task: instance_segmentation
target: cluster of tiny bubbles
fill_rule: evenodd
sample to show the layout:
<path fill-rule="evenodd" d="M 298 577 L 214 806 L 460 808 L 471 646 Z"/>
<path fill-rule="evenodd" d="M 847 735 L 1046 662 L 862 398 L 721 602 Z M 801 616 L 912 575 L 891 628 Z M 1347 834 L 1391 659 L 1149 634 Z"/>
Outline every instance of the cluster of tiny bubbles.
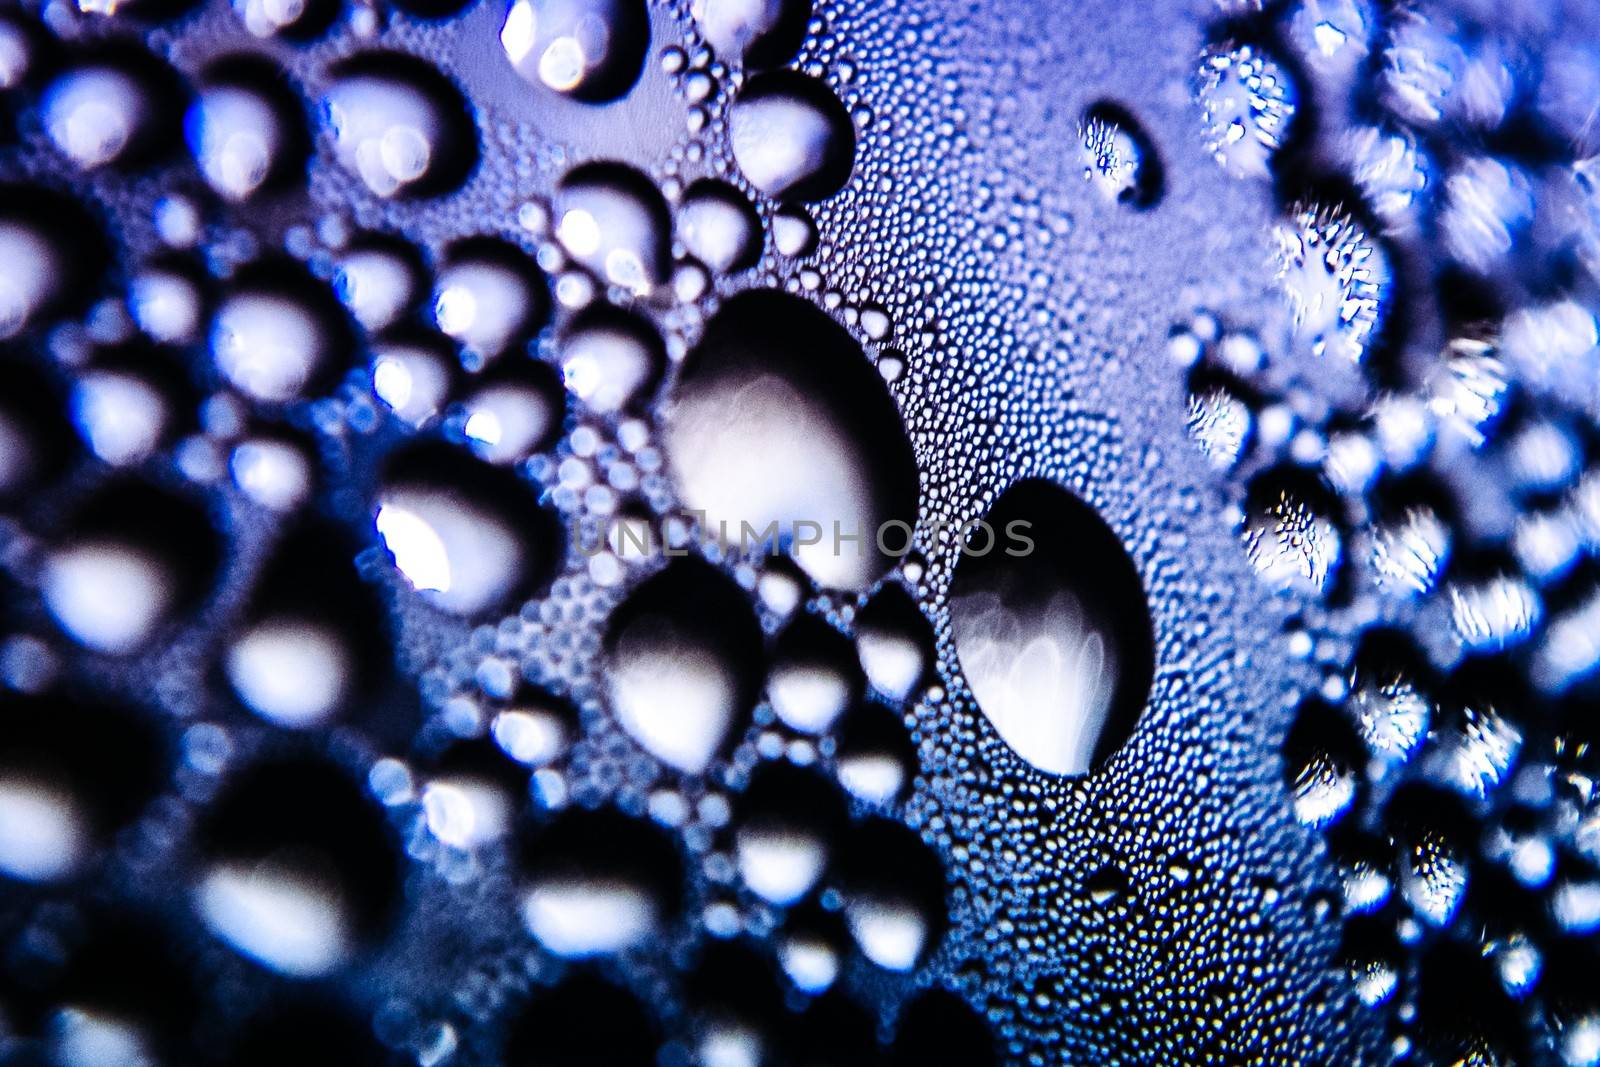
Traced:
<path fill-rule="evenodd" d="M 1301 823 L 1320 832 L 1340 877 L 1341 967 L 1355 996 L 1382 1020 L 1391 1062 L 1600 1064 L 1600 1003 L 1589 978 L 1600 914 L 1596 906 L 1594 701 L 1600 670 L 1592 493 L 1600 411 L 1592 387 L 1600 280 L 1582 254 L 1594 222 L 1584 199 L 1595 136 L 1572 95 L 1594 78 L 1571 65 L 1597 48 L 1591 29 L 1565 40 L 1553 21 L 1515 31 L 1516 15 L 1425 3 L 1386 13 L 1367 3 L 1310 1 L 1259 12 L 1227 11 L 1195 84 L 1201 144 L 1234 176 L 1270 179 L 1285 215 L 1269 238 L 1284 305 L 1267 315 L 1243 302 L 1184 313 L 1168 335 L 1169 355 L 1188 375 L 1188 434 L 1226 487 L 1246 556 L 1269 588 L 1291 606 L 1288 652 L 1316 669 L 1282 742 L 1285 801 Z M 1548 65 L 1525 62 L 1541 46 L 1551 49 Z"/>

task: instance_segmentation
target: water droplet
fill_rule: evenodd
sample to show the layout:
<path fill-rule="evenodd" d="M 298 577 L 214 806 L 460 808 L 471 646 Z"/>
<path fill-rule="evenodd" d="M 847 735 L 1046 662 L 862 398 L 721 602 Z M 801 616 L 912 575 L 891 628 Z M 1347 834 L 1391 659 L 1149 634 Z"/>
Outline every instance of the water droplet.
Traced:
<path fill-rule="evenodd" d="M 1424 595 L 1431 592 L 1449 557 L 1451 545 L 1451 532 L 1433 509 L 1424 505 L 1416 505 L 1389 519 L 1382 520 L 1372 530 L 1372 563 L 1380 589 L 1403 596 Z"/>
<path fill-rule="evenodd" d="M 457 365 L 446 345 L 436 337 L 424 335 L 375 346 L 372 351 L 371 374 L 374 394 L 398 418 L 415 427 L 423 425 L 440 413 L 450 396 Z"/>
<path fill-rule="evenodd" d="M 577 810 L 557 816 L 550 825 L 535 829 L 523 850 L 523 866 L 530 872 L 522 898 L 522 918 L 530 933 L 548 950 L 562 957 L 579 958 L 617 953 L 652 937 L 673 918 L 681 903 L 682 866 L 673 840 L 653 825 L 610 810 L 588 811 Z"/>
<path fill-rule="evenodd" d="M 753 707 L 758 680 L 750 674 L 759 657 L 759 630 L 744 594 L 731 581 L 705 563 L 679 559 L 638 587 L 609 619 L 606 640 L 606 684 L 611 710 L 620 726 L 649 753 L 677 771 L 692 774 L 704 772 Z"/>
<path fill-rule="evenodd" d="M 1152 142 L 1131 114 L 1119 105 L 1103 100 L 1086 110 L 1078 126 L 1085 177 L 1106 200 L 1142 209 L 1153 205 L 1161 195 L 1163 183 L 1162 170 Z"/>
<path fill-rule="evenodd" d="M 29 74 L 35 57 L 35 46 L 30 34 L 30 26 L 19 17 L 10 13 L 0 17 L 0 90 L 9 90 L 18 87 Z"/>
<path fill-rule="evenodd" d="M 1420 785 L 1398 794 L 1390 803 L 1386 813 L 1400 853 L 1400 886 L 1405 900 L 1419 917 L 1433 926 L 1446 926 L 1454 916 L 1467 888 L 1466 850 L 1460 845 L 1458 828 L 1472 823 L 1449 798 Z"/>
<path fill-rule="evenodd" d="M 463 432 L 474 452 L 492 463 L 503 464 L 515 463 L 550 445 L 561 430 L 565 396 L 553 370 L 547 364 L 527 362 L 496 375 L 471 394 L 462 404 Z"/>
<path fill-rule="evenodd" d="M 88 702 L 51 691 L 36 696 L 8 695 L 8 727 L 0 743 L 0 871 L 10 878 L 33 883 L 58 881 L 80 870 L 98 849 L 108 844 L 113 833 L 133 820 L 156 795 L 169 763 L 158 737 L 135 709 L 94 701 Z"/>
<path fill-rule="evenodd" d="M 1287 468 L 1264 473 L 1251 483 L 1246 506 L 1246 523 L 1242 534 L 1248 558 L 1260 576 L 1271 587 L 1320 596 L 1327 591 L 1341 562 L 1344 540 L 1332 517 L 1335 513 L 1331 496 L 1319 482 L 1302 472 Z"/>
<path fill-rule="evenodd" d="M 1202 133 L 1207 148 L 1229 173 L 1239 178 L 1266 178 L 1271 160 L 1287 137 L 1297 109 L 1298 91 L 1282 67 L 1254 44 L 1225 44 L 1209 48 L 1201 57 L 1196 92 L 1202 111 Z"/>
<path fill-rule="evenodd" d="M 1341 140 L 1341 152 L 1349 162 L 1352 180 L 1361 191 L 1363 198 L 1386 223 L 1389 229 L 1396 231 L 1412 231 L 1419 225 L 1420 207 L 1437 182 L 1432 161 L 1409 132 L 1367 125 L 1348 131 Z"/>
<path fill-rule="evenodd" d="M 122 354 L 122 358 L 102 358 L 96 368 L 82 373 L 73 387 L 71 399 L 72 419 L 90 450 L 105 463 L 125 467 L 141 461 L 173 438 L 179 422 L 179 397 L 187 398 L 182 377 L 165 378 L 155 369 L 162 364 L 157 353 L 142 351 Z"/>
<path fill-rule="evenodd" d="M 862 704 L 846 716 L 838 738 L 837 773 L 840 782 L 853 797 L 866 804 L 879 807 L 891 805 L 903 799 L 910 791 L 917 768 L 916 755 L 908 732 L 898 716 L 877 705 Z"/>
<path fill-rule="evenodd" d="M 252 35 L 261 38 L 280 36 L 290 40 L 307 40 L 322 33 L 339 13 L 339 5 L 328 0 L 232 0 L 234 9 Z"/>
<path fill-rule="evenodd" d="M 1536 651 L 1530 672 L 1535 684 L 1546 693 L 1559 694 L 1584 685 L 1600 666 L 1600 595 L 1590 583 L 1576 603 L 1566 610 L 1553 616 Z"/>
<path fill-rule="evenodd" d="M 147 267 L 134 277 L 129 285 L 128 302 L 129 312 L 140 330 L 153 340 L 165 343 L 187 344 L 197 338 L 203 323 L 204 307 L 201 286 L 194 273 L 183 265 L 172 262 L 158 262 Z"/>
<path fill-rule="evenodd" d="M 753 68 L 776 66 L 790 59 L 803 39 L 812 6 L 810 0 L 692 0 L 690 10 L 701 32 L 720 58 L 729 63 L 741 61 Z"/>
<path fill-rule="evenodd" d="M 915 464 L 891 398 L 853 339 L 828 317 L 797 298 L 774 292 L 753 290 L 728 300 L 707 325 L 701 341 L 685 361 L 666 431 L 669 465 L 685 505 L 706 513 L 712 526 L 725 523 L 731 541 L 781 543 L 820 585 L 862 589 L 891 563 L 883 545 L 899 546 L 914 515 L 916 484 Z"/>
<path fill-rule="evenodd" d="M 132 546 L 114 542 L 85 542 L 63 547 L 51 555 L 44 573 L 43 599 L 61 626 L 78 642 L 101 652 L 118 653 L 131 651 L 146 641 L 169 606 L 171 595 L 169 578 L 159 560 Z"/>
<path fill-rule="evenodd" d="M 839 880 L 844 889 L 846 922 L 859 950 L 872 964 L 889 971 L 909 972 L 938 945 L 946 925 L 945 875 L 938 857 L 915 833 L 896 823 L 875 818 L 855 826 L 844 841 L 839 863 Z"/>
<path fill-rule="evenodd" d="M 455 615 L 476 615 L 502 605 L 516 595 L 541 585 L 555 559 L 560 536 L 559 523 L 536 503 L 528 486 L 509 471 L 493 468 L 456 449 L 435 443 L 415 446 L 390 462 L 375 513 L 376 529 L 405 579 L 432 604 Z"/>
<path fill-rule="evenodd" d="M 0 273 L 0 337 L 13 337 L 43 308 L 61 293 L 57 251 L 39 230 L 19 220 L 0 219 L 0 263 L 5 264 Z"/>
<path fill-rule="evenodd" d="M 228 783 L 201 821 L 200 836 L 205 869 L 194 886 L 193 899 L 201 920 L 210 931 L 244 955 L 277 972 L 294 977 L 315 977 L 339 967 L 387 927 L 399 896 L 399 862 L 395 843 L 381 811 L 339 767 L 310 758 L 276 758 L 253 764 Z"/>
<path fill-rule="evenodd" d="M 814 616 L 802 616 L 790 624 L 779 637 L 768 682 L 771 703 L 780 720 L 793 729 L 812 734 L 825 733 L 860 693 L 862 681 L 849 640 Z"/>
<path fill-rule="evenodd" d="M 217 310 L 210 329 L 211 354 L 219 371 L 236 387 L 258 401 L 273 403 L 288 402 L 329 385 L 348 357 L 351 340 L 342 310 L 328 287 L 289 262 L 261 261 L 240 271 L 232 292 Z"/>
<path fill-rule="evenodd" d="M 401 240 L 370 234 L 356 240 L 339 256 L 332 282 L 335 291 L 354 319 L 368 331 L 377 332 L 394 325 L 417 303 L 422 291 L 422 271 L 420 259 L 415 250 Z"/>
<path fill-rule="evenodd" d="M 645 319 L 600 303 L 576 315 L 560 340 L 558 356 L 567 388 L 591 410 L 608 415 L 648 399 L 666 363 L 665 347 L 657 330 Z"/>
<path fill-rule="evenodd" d="M 1129 890 L 1129 883 L 1126 874 L 1117 866 L 1109 864 L 1101 867 L 1091 874 L 1084 884 L 1091 900 L 1098 906 L 1103 907 L 1113 904 L 1122 898 Z"/>
<path fill-rule="evenodd" d="M 1440 735 L 1429 754 L 1428 764 L 1436 779 L 1452 786 L 1467 795 L 1479 798 L 1487 797 L 1506 779 L 1522 745 L 1522 732 L 1486 702 L 1479 706 L 1469 704 L 1459 707 L 1439 730 Z"/>
<path fill-rule="evenodd" d="M 650 21 L 644 0 L 512 0 L 499 34 L 501 45 L 516 71 L 526 81 L 587 102 L 604 102 L 624 95 L 638 79 L 649 44 Z"/>
<path fill-rule="evenodd" d="M 58 150 L 78 167 L 87 170 L 119 162 L 134 162 L 140 157 L 148 157 L 164 123 L 160 120 L 151 88 L 142 82 L 139 72 L 113 60 L 78 65 L 57 77 L 48 88 L 43 104 L 44 126 Z"/>
<path fill-rule="evenodd" d="M 785 974 L 798 990 L 813 996 L 822 993 L 834 985 L 839 976 L 848 939 L 848 933 L 837 915 L 812 905 L 790 910 L 785 925 L 785 935 L 778 952 L 779 960 Z M 812 1042 L 825 1045 L 840 1036 L 837 1029 L 824 1030 L 820 1041 Z M 863 1044 L 870 1052 L 874 1043 L 869 1031 Z M 801 1058 L 800 1063 L 828 1062 L 817 1057 L 809 1059 Z"/>
<path fill-rule="evenodd" d="M 478 147 L 474 122 L 460 91 L 429 63 L 400 53 L 366 52 L 342 61 L 333 68 L 323 105 L 334 139 L 335 155 L 340 164 L 379 197 L 429 196 L 447 192 L 462 183 L 477 163 Z"/>
<path fill-rule="evenodd" d="M 771 223 L 774 248 L 782 255 L 792 257 L 802 257 L 810 254 L 816 247 L 818 240 L 816 225 L 807 211 L 799 205 L 784 205 L 774 212 Z"/>
<path fill-rule="evenodd" d="M 798 902 L 820 882 L 828 860 L 829 849 L 845 820 L 845 806 L 836 786 L 818 773 L 780 764 L 768 764 L 758 769 L 740 807 L 744 815 L 735 834 L 735 859 L 740 876 L 750 890 L 767 902 L 784 907 Z"/>
<path fill-rule="evenodd" d="M 855 131 L 847 112 L 828 86 L 810 77 L 790 71 L 775 71 L 751 78 L 733 105 L 728 121 L 733 155 L 742 173 L 759 190 L 776 198 L 810 202 L 830 198 L 844 186 L 854 165 Z"/>
<path fill-rule="evenodd" d="M 1473 576 L 1465 575 L 1447 585 L 1452 620 L 1456 633 L 1464 647 L 1473 650 L 1503 649 L 1519 644 L 1527 639 L 1543 617 L 1543 604 L 1537 593 L 1517 575 L 1503 571 Z"/>
<path fill-rule="evenodd" d="M 1387 254 L 1354 219 L 1339 209 L 1316 205 L 1298 205 L 1291 210 L 1291 221 L 1275 227 L 1277 251 L 1277 282 L 1289 301 L 1297 333 L 1306 338 L 1313 352 L 1360 363 L 1371 349 L 1382 326 L 1389 297 L 1391 274 Z"/>
<path fill-rule="evenodd" d="M 677 214 L 677 229 L 686 249 L 708 267 L 719 273 L 727 273 L 753 265 L 760 253 L 760 221 L 750 204 L 737 189 L 725 183 L 704 178 L 690 186 L 684 195 Z"/>
<path fill-rule="evenodd" d="M 969 535 L 951 587 L 952 633 L 961 669 L 981 710 L 1003 740 L 1030 765 L 1053 774 L 1083 774 L 1101 765 L 1126 742 L 1148 697 L 1154 666 L 1153 638 L 1142 583 L 1121 542 L 1091 507 L 1056 485 L 1035 479 L 1009 487 Z"/>
<path fill-rule="evenodd" d="M 228 641 L 223 661 L 224 673 L 235 695 L 249 710 L 271 722 L 287 728 L 305 728 L 325 724 L 375 689 L 382 674 L 387 631 L 379 604 L 352 564 L 357 548 L 338 529 L 317 523 L 291 529 L 280 541 L 262 571 L 238 630 Z"/>
<path fill-rule="evenodd" d="M 1393 997 L 1399 985 L 1401 954 L 1392 934 L 1380 927 L 1348 923 L 1341 955 L 1358 999 L 1368 1007 L 1376 1007 Z"/>
<path fill-rule="evenodd" d="M 270 1067 L 291 1062 L 306 1067 L 376 1067 L 386 1055 L 373 1036 L 371 1021 L 339 1000 L 311 995 L 276 996 L 236 1033 L 226 1061 L 231 1067 Z"/>
<path fill-rule="evenodd" d="M 670 216 L 662 193 L 648 178 L 630 167 L 615 163 L 592 163 L 574 169 L 563 178 L 555 200 L 556 235 L 569 255 L 606 281 L 641 295 L 666 281 L 670 266 Z"/>
<path fill-rule="evenodd" d="M 348 685 L 349 663 L 337 636 L 311 622 L 267 620 L 246 630 L 233 642 L 227 654 L 226 669 L 235 693 L 258 714 L 282 725 L 297 727 L 319 724 L 337 708 Z"/>
<path fill-rule="evenodd" d="M 50 316 L 75 312 L 87 306 L 100 289 L 100 277 L 109 259 L 98 222 L 74 201 L 62 195 L 27 185 L 0 184 L 0 339 L 10 338 Z"/>
<path fill-rule="evenodd" d="M 1249 445 L 1254 433 L 1254 414 L 1242 388 L 1228 378 L 1202 366 L 1191 376 L 1188 400 L 1188 430 L 1214 469 L 1225 471 L 1235 466 Z"/>
<path fill-rule="evenodd" d="M 1425 740 L 1434 715 L 1433 701 L 1423 687 L 1425 664 L 1419 652 L 1403 636 L 1387 631 L 1371 631 L 1364 639 L 1351 671 L 1349 709 L 1353 723 L 1373 756 L 1388 763 L 1404 763 Z"/>
<path fill-rule="evenodd" d="M 1510 1051 L 1522 1047 L 1523 1007 L 1512 1002 L 1498 978 L 1492 958 L 1475 939 L 1464 941 L 1440 938 L 1423 953 L 1419 966 L 1414 965 L 1411 984 L 1417 991 L 1411 1011 L 1422 1050 L 1430 1062 L 1503 1067 L 1526 1061 Z"/>
<path fill-rule="evenodd" d="M 506 709 L 497 714 L 491 724 L 491 733 L 495 741 L 506 754 L 519 763 L 532 767 L 544 766 L 559 757 L 578 734 L 577 714 L 570 705 L 546 693 L 531 690 L 519 694 Z"/>
<path fill-rule="evenodd" d="M 525 342 L 543 322 L 547 300 L 543 277 L 531 260 L 514 246 L 494 238 L 470 238 L 451 245 L 435 283 L 432 313 L 439 330 L 458 341 L 477 364 L 497 358 Z"/>
<path fill-rule="evenodd" d="M 1530 180 L 1522 170 L 1492 158 L 1481 157 L 1463 161 L 1453 168 L 1444 185 L 1444 201 L 1437 220 L 1444 247 L 1458 262 L 1480 273 L 1490 271 L 1510 252 L 1534 213 L 1534 196 Z"/>
<path fill-rule="evenodd" d="M 241 441 L 233 450 L 230 465 L 234 481 L 242 491 L 259 505 L 278 512 L 292 512 L 302 505 L 312 491 L 315 476 L 311 461 L 302 447 L 289 441 L 272 437 L 262 436 Z"/>
<path fill-rule="evenodd" d="M 490 742 L 479 739 L 455 744 L 437 758 L 419 795 L 428 830 L 434 839 L 454 850 L 476 850 L 501 839 L 510 831 L 513 814 L 513 800 L 527 788 L 527 775 Z"/>
<path fill-rule="evenodd" d="M 201 173 L 213 190 L 230 201 L 244 201 L 260 190 L 303 180 L 304 164 L 310 150 L 300 99 L 287 86 L 284 73 L 268 60 L 235 54 L 213 62 L 207 69 L 203 87 L 185 117 L 186 139 Z"/>
<path fill-rule="evenodd" d="M 700 1064 L 736 1067 L 774 1062 L 780 1051 L 786 1056 L 790 1048 L 782 1027 L 788 1022 L 783 993 L 774 970 L 766 955 L 748 943 L 725 942 L 709 945 L 694 969 L 686 978 L 691 1022 L 691 1043 Z"/>
<path fill-rule="evenodd" d="M 43 602 L 70 637 L 92 650 L 125 655 L 150 641 L 159 626 L 209 593 L 220 555 L 217 537 L 203 509 L 188 499 L 135 482 L 117 482 L 103 488 L 74 516 L 60 544 L 52 548 L 41 572 Z"/>
<path fill-rule="evenodd" d="M 1307 826 L 1325 828 L 1340 819 L 1356 800 L 1359 771 L 1363 762 L 1364 749 L 1348 722 L 1334 709 L 1315 699 L 1302 704 L 1294 725 L 1284 743 L 1285 773 L 1296 817 Z"/>

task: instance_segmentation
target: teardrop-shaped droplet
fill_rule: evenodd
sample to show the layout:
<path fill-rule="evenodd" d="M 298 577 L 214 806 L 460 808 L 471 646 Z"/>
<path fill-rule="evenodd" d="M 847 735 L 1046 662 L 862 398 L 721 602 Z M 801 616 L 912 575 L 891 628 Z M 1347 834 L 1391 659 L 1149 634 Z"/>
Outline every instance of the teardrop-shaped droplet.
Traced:
<path fill-rule="evenodd" d="M 1083 774 L 1101 765 L 1125 743 L 1147 699 L 1154 668 L 1153 636 L 1143 585 L 1120 540 L 1091 507 L 1052 483 L 1026 480 L 1009 488 L 968 535 L 951 590 L 952 631 L 961 668 L 981 711 L 1012 750 L 1034 767 L 1053 774 Z"/>

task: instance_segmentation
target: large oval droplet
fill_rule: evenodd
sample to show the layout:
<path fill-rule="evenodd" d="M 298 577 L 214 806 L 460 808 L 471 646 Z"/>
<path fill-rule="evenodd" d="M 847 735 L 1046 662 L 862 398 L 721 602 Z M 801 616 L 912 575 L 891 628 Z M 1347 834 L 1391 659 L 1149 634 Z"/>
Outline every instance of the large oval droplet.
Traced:
<path fill-rule="evenodd" d="M 651 392 L 667 359 L 663 340 L 648 321 L 637 315 L 598 302 L 574 317 L 559 341 L 558 357 L 567 388 L 591 410 L 602 413 L 618 412 Z"/>
<path fill-rule="evenodd" d="M 40 103 L 44 130 L 57 149 L 80 170 L 89 171 L 107 166 L 138 168 L 166 158 L 175 146 L 179 124 L 162 121 L 164 115 L 183 112 L 185 92 L 173 71 L 160 60 L 138 47 L 121 41 L 89 48 L 50 83 Z"/>
<path fill-rule="evenodd" d="M 249 264 L 238 272 L 233 289 L 212 317 L 210 347 L 214 364 L 227 381 L 254 400 L 267 404 L 287 403 L 331 385 L 346 366 L 354 340 L 342 308 L 327 286 L 288 260 L 269 258 Z"/>
<path fill-rule="evenodd" d="M 820 773 L 777 761 L 762 765 L 752 777 L 752 783 L 744 797 L 743 818 L 734 836 L 735 862 L 742 881 L 753 893 L 776 906 L 787 907 L 800 901 L 820 880 L 826 867 L 831 846 L 845 820 L 846 806 L 839 789 Z"/>
<path fill-rule="evenodd" d="M 1006 743 L 1031 766 L 1055 774 L 1083 774 L 1102 765 L 1128 738 L 1147 698 L 1153 674 L 1155 644 L 1141 578 L 1117 536 L 1087 504 L 1052 483 L 1028 479 L 1009 488 L 972 532 L 952 583 L 951 619 L 958 660 L 981 710 Z"/>
<path fill-rule="evenodd" d="M 730 299 L 708 325 L 700 344 L 686 360 L 666 432 L 670 467 L 683 503 L 705 513 L 712 526 L 725 521 L 729 539 L 753 548 L 764 541 L 783 545 L 820 585 L 836 588 L 864 589 L 887 569 L 890 559 L 883 549 L 904 545 L 915 517 L 917 482 L 915 461 L 894 403 L 851 336 L 819 310 L 798 298 L 771 291 L 751 291 Z"/>
<path fill-rule="evenodd" d="M 100 279 L 111 256 L 99 221 L 73 198 L 37 186 L 0 182 L 0 339 L 10 338 L 52 316 L 78 314 L 100 294 Z"/>
<path fill-rule="evenodd" d="M 760 254 L 760 221 L 750 204 L 736 188 L 714 179 L 701 179 L 687 190 L 678 209 L 677 221 L 679 234 L 689 252 L 718 273 L 728 273 L 753 264 Z"/>
<path fill-rule="evenodd" d="M 292 528 L 277 545 L 258 580 L 239 628 L 227 643 L 222 670 L 233 695 L 251 712 L 283 728 L 302 729 L 325 725 L 378 692 L 385 678 L 384 663 L 388 636 L 379 601 L 351 563 L 357 551 L 338 528 L 315 522 Z"/>
<path fill-rule="evenodd" d="M 543 322 L 547 300 L 543 277 L 532 261 L 519 248 L 493 237 L 477 237 L 460 240 L 451 246 L 435 284 L 432 316 L 439 330 L 462 345 L 474 367 L 493 359 L 521 345 Z"/>
<path fill-rule="evenodd" d="M 937 853 L 915 833 L 888 819 L 872 818 L 856 825 L 841 843 L 837 866 L 847 926 L 862 955 L 875 966 L 891 972 L 908 973 L 937 949 L 948 925 L 945 871 Z"/>

